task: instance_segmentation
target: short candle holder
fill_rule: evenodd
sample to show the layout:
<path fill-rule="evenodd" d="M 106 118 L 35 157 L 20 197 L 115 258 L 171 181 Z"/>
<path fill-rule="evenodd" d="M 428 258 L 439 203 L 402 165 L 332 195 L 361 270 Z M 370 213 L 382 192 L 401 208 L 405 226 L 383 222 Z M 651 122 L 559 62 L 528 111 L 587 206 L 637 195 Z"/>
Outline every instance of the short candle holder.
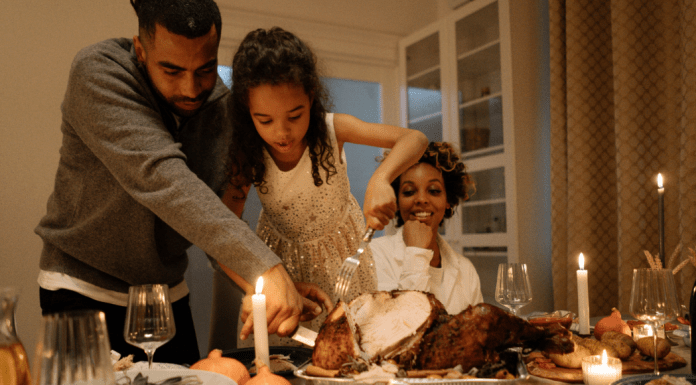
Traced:
<path fill-rule="evenodd" d="M 620 358 L 606 357 L 606 351 L 602 356 L 598 355 L 590 356 L 583 358 L 582 363 L 582 370 L 584 383 L 587 385 L 608 385 L 620 379 L 622 375 L 622 364 Z"/>
<path fill-rule="evenodd" d="M 645 324 L 643 325 L 638 325 L 633 328 L 633 338 L 636 343 L 639 339 L 647 337 L 652 337 L 653 333 L 652 326 Z M 664 328 L 657 328 L 657 336 L 661 338 L 665 338 Z"/>

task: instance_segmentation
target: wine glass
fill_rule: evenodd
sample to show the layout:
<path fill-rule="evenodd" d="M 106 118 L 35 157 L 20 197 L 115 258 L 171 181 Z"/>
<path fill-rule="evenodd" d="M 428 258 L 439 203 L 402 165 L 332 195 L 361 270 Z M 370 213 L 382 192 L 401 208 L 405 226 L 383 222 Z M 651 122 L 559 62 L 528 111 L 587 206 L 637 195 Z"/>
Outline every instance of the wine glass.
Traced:
<path fill-rule="evenodd" d="M 654 356 L 654 374 L 659 375 L 659 371 L 657 355 L 657 328 L 667 322 L 674 319 L 679 315 L 680 307 L 677 300 L 676 291 L 676 287 L 673 274 L 670 269 L 647 269 L 634 269 L 630 302 L 630 312 L 632 316 L 651 325 L 653 330 Z"/>
<path fill-rule="evenodd" d="M 510 309 L 515 316 L 517 316 L 518 309 L 532 302 L 532 293 L 527 270 L 526 264 L 520 263 L 501 263 L 498 268 L 497 282 L 495 296 L 496 301 Z"/>
<path fill-rule="evenodd" d="M 116 383 L 110 355 L 110 346 L 104 312 L 92 310 L 83 310 L 50 314 L 43 317 L 35 354 L 35 358 L 32 375 L 35 385 L 44 385 L 89 384 L 110 385 Z"/>
<path fill-rule="evenodd" d="M 168 286 L 164 284 L 149 284 L 149 285 L 130 286 L 129 291 L 127 311 L 124 329 L 124 337 L 126 342 L 144 350 L 148 359 L 148 367 L 151 368 L 155 350 L 173 338 L 176 331 L 172 308 L 170 303 Z"/>

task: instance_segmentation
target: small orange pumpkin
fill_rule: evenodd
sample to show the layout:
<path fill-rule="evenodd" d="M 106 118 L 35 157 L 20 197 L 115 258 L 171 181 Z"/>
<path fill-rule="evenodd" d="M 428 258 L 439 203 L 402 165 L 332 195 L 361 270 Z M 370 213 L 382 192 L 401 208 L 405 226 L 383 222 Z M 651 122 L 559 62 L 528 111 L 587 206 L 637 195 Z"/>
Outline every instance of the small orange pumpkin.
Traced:
<path fill-rule="evenodd" d="M 286 378 L 272 373 L 269 367 L 265 363 L 258 359 L 255 359 L 254 362 L 257 368 L 257 374 L 252 378 L 248 381 L 246 385 L 292 385 Z"/>
<path fill-rule="evenodd" d="M 222 374 L 234 380 L 239 385 L 245 385 L 250 379 L 250 374 L 244 365 L 236 359 L 222 356 L 222 351 L 218 349 L 210 350 L 208 357 L 200 360 L 192 365 L 191 369 L 205 370 Z"/>
<path fill-rule="evenodd" d="M 600 340 L 603 334 L 608 331 L 614 331 L 622 333 L 631 336 L 631 329 L 627 323 L 622 320 L 620 311 L 613 307 L 611 314 L 597 322 L 594 328 L 594 335 L 597 340 Z"/>

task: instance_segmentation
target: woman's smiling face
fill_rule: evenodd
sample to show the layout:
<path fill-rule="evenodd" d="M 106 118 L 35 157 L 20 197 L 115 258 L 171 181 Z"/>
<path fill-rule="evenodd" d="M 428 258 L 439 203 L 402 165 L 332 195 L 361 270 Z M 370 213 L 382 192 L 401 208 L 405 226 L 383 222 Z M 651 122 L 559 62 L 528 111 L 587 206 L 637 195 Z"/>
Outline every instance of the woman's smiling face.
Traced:
<path fill-rule="evenodd" d="M 424 163 L 419 163 L 410 168 L 400 176 L 398 196 L 398 204 L 401 215 L 404 221 L 417 220 L 428 225 L 436 232 L 445 215 L 445 210 L 450 207 L 447 198 L 443 176 L 441 172 L 430 164 Z"/>

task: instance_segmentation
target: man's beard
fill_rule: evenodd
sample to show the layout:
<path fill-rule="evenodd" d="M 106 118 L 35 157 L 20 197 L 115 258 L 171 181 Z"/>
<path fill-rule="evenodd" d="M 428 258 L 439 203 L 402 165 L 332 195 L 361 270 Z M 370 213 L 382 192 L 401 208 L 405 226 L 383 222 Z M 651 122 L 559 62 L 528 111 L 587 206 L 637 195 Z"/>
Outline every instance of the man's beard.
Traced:
<path fill-rule="evenodd" d="M 174 96 L 170 98 L 166 98 L 155 85 L 150 75 L 148 67 L 143 62 L 138 62 L 138 65 L 145 69 L 145 73 L 151 89 L 153 89 L 157 97 L 166 102 L 167 105 L 170 111 L 181 117 L 190 117 L 196 114 L 200 110 L 200 106 L 197 110 L 186 110 L 178 108 L 175 104 L 177 102 L 194 102 L 201 101 L 205 102 L 212 93 L 214 89 L 204 90 L 195 98 L 191 98 L 183 96 Z M 201 105 L 202 108 L 203 103 Z"/>
<path fill-rule="evenodd" d="M 170 98 L 165 98 L 158 89 L 156 91 L 159 97 L 165 100 L 170 110 L 179 116 L 184 117 L 188 117 L 192 116 L 200 110 L 200 106 L 197 110 L 187 110 L 177 107 L 175 103 L 182 102 L 193 102 L 193 103 L 201 101 L 205 102 L 211 94 L 213 90 L 205 90 L 200 93 L 196 98 L 191 98 L 183 96 L 174 96 Z"/>

